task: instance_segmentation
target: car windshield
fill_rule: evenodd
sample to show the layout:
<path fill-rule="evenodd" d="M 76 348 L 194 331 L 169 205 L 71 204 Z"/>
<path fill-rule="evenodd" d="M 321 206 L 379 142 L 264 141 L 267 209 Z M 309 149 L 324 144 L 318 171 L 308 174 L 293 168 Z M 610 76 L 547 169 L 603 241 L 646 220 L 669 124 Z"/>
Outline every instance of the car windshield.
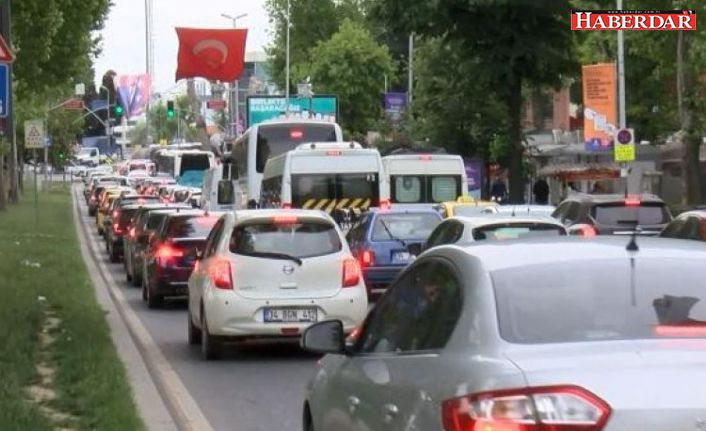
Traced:
<path fill-rule="evenodd" d="M 491 273 L 497 304 L 497 312 L 502 338 L 509 342 L 526 344 L 600 341 L 610 339 L 645 339 L 679 337 L 706 338 L 706 292 L 703 288 L 703 281 L 706 274 L 702 260 L 683 258 L 662 258 L 654 257 L 638 258 L 633 270 L 627 257 L 621 260 L 609 259 L 597 259 L 578 262 L 565 262 L 499 269 Z"/>
<path fill-rule="evenodd" d="M 504 240 L 535 237 L 560 236 L 566 235 L 565 229 L 561 226 L 553 224 L 537 222 L 529 222 L 527 223 L 502 223 L 482 226 L 478 227 L 473 230 L 473 236 L 474 240 Z"/>
<path fill-rule="evenodd" d="M 643 204 L 639 206 L 627 206 L 623 204 L 614 204 L 598 205 L 594 207 L 592 213 L 593 217 L 599 224 L 616 226 L 621 225 L 656 225 L 665 223 L 669 221 L 667 210 L 665 205 L 657 203 L 655 204 Z"/>
<path fill-rule="evenodd" d="M 166 235 L 169 238 L 206 238 L 215 224 L 218 220 L 217 217 L 198 215 L 186 215 L 170 217 Z"/>
<path fill-rule="evenodd" d="M 380 215 L 376 218 L 375 223 L 373 228 L 372 241 L 410 240 L 426 240 L 432 231 L 441 221 L 439 217 L 433 214 L 417 213 L 408 213 L 406 214 L 394 214 Z"/>
<path fill-rule="evenodd" d="M 229 250 L 233 253 L 244 255 L 253 255 L 270 253 L 283 254 L 299 258 L 304 258 L 331 254 L 339 252 L 342 246 L 339 236 L 333 225 L 325 221 L 311 220 L 313 221 L 298 221 L 294 223 L 278 224 L 268 221 L 251 223 L 234 227 Z"/>

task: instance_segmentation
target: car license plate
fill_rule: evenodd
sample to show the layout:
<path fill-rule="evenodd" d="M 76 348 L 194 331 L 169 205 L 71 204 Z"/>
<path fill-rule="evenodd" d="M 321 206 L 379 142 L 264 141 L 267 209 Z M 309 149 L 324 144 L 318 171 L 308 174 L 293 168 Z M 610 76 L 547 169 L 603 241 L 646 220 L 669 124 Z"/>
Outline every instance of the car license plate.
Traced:
<path fill-rule="evenodd" d="M 303 322 L 317 322 L 317 308 L 266 308 L 263 310 L 264 318 L 264 322 L 296 322 L 294 323 Z"/>
<path fill-rule="evenodd" d="M 408 252 L 394 252 L 392 256 L 392 263 L 395 264 L 404 264 L 408 263 L 411 259 L 411 254 Z"/>

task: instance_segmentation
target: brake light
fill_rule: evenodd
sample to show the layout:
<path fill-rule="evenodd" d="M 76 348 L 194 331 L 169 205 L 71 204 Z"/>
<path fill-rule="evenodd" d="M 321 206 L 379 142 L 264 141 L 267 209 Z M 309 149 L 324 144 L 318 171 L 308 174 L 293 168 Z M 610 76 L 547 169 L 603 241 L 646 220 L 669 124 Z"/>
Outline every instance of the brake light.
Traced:
<path fill-rule="evenodd" d="M 285 209 L 291 209 L 292 207 L 291 203 L 287 202 L 286 202 L 282 204 L 282 208 Z"/>
<path fill-rule="evenodd" d="M 303 131 L 299 129 L 291 129 L 289 134 L 291 139 L 302 139 L 304 134 L 303 135 Z"/>
<path fill-rule="evenodd" d="M 288 214 L 286 215 L 277 215 L 273 216 L 273 223 L 277 225 L 289 225 L 294 224 L 298 222 L 298 217 L 294 215 L 290 215 Z"/>
<path fill-rule="evenodd" d="M 216 288 L 227 290 L 232 290 L 233 288 L 231 269 L 230 261 L 226 258 L 220 258 L 215 260 L 209 265 L 208 274 L 210 279 Z"/>
<path fill-rule="evenodd" d="M 442 420 L 445 431 L 505 430 L 510 431 L 601 431 L 611 414 L 611 408 L 604 401 L 582 388 L 573 386 L 550 386 L 482 393 L 450 399 L 442 402 Z"/>
<path fill-rule="evenodd" d="M 380 201 L 380 203 L 379 208 L 383 210 L 388 210 L 391 208 L 391 204 L 389 199 L 384 199 Z"/>
<path fill-rule="evenodd" d="M 164 267 L 168 266 L 173 263 L 176 258 L 183 257 L 183 251 L 179 249 L 168 243 L 164 243 L 157 247 L 155 254 L 156 261 L 159 266 Z"/>
<path fill-rule="evenodd" d="M 136 229 L 137 228 L 133 227 L 129 230 L 128 235 L 130 239 L 134 239 L 136 235 Z"/>
<path fill-rule="evenodd" d="M 654 327 L 653 332 L 656 337 L 671 337 L 675 338 L 690 337 L 695 337 L 702 338 L 706 336 L 706 327 L 702 326 L 674 325 L 659 325 Z"/>
<path fill-rule="evenodd" d="M 340 156 L 343 154 L 342 150 L 327 150 L 326 153 L 327 156 Z"/>
<path fill-rule="evenodd" d="M 120 214 L 119 210 L 114 210 L 112 214 L 112 218 L 114 219 L 118 219 Z"/>
<path fill-rule="evenodd" d="M 595 228 L 589 225 L 584 225 L 586 226 L 582 226 L 579 230 L 580 234 L 580 236 L 587 237 L 596 237 L 597 233 Z"/>
<path fill-rule="evenodd" d="M 361 266 L 365 268 L 370 266 L 374 264 L 375 259 L 375 255 L 373 251 L 371 250 L 364 250 L 359 254 L 359 259 Z"/>
<path fill-rule="evenodd" d="M 625 202 L 625 206 L 632 207 L 640 206 L 641 202 L 639 198 L 640 197 L 631 196 L 630 197 L 626 197 Z"/>
<path fill-rule="evenodd" d="M 430 161 L 432 159 L 431 155 L 426 154 L 424 155 L 420 155 L 419 158 L 420 161 Z"/>
<path fill-rule="evenodd" d="M 352 287 L 358 285 L 360 279 L 361 273 L 361 269 L 359 264 L 357 260 L 353 258 L 346 258 L 343 262 L 343 268 L 342 287 Z"/>
<path fill-rule="evenodd" d="M 113 226 L 113 233 L 117 235 L 122 233 L 122 229 L 120 227 L 118 223 L 114 223 Z"/>

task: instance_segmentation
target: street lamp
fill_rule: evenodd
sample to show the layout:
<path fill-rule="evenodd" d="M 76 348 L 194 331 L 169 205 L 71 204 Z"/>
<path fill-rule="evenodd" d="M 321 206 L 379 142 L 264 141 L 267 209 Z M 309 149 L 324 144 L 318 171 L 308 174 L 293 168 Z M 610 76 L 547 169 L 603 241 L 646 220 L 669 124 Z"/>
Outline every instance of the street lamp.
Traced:
<path fill-rule="evenodd" d="M 230 104 L 229 108 L 231 131 L 236 138 L 239 134 L 238 127 L 240 123 L 239 102 L 239 79 L 236 79 L 232 84 L 232 91 L 229 91 L 230 97 Z M 246 13 L 234 16 L 225 13 L 221 13 L 221 17 L 232 20 L 232 27 L 237 29 L 237 20 L 249 16 Z M 235 93 L 235 97 L 233 97 L 233 90 Z M 235 124 L 235 127 L 233 131 L 233 124 Z M 235 102 L 233 107 L 233 101 Z"/>

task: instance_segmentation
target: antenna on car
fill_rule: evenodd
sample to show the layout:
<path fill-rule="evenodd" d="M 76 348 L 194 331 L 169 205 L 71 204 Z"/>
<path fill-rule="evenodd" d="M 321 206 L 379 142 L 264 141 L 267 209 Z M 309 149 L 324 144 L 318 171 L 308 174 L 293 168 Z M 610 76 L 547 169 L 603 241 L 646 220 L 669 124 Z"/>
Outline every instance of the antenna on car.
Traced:
<path fill-rule="evenodd" d="M 636 222 L 632 232 L 630 240 L 626 247 L 626 250 L 632 252 L 637 252 L 639 251 L 639 247 L 637 243 L 637 237 L 638 233 L 637 224 Z"/>

